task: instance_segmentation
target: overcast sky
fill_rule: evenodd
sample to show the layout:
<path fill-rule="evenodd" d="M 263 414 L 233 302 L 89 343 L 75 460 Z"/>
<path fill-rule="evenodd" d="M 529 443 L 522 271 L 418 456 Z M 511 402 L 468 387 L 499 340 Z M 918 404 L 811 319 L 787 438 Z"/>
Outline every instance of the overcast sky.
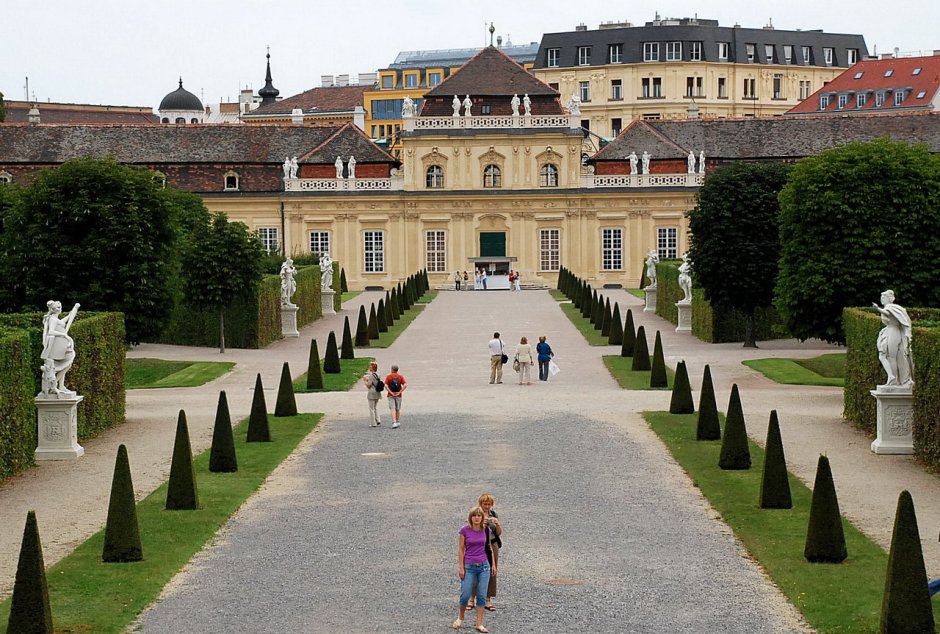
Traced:
<path fill-rule="evenodd" d="M 776 28 L 863 34 L 870 52 L 883 53 L 898 48 L 903 52 L 940 50 L 940 0 L 906 0 L 897 4 L 876 0 L 834 0 L 818 2 L 731 0 L 709 3 L 675 0 L 648 2 L 605 0 L 517 0 L 510 2 L 399 0 L 280 1 L 262 0 L 167 0 L 143 3 L 136 0 L 46 0 L 39 2 L 3 1 L 0 17 L 0 90 L 9 99 L 23 100 L 25 77 L 38 100 L 156 107 L 165 94 L 175 89 L 181 75 L 186 88 L 209 104 L 236 99 L 239 87 L 251 86 L 256 92 L 264 83 L 265 46 L 270 45 L 274 83 L 283 98 L 319 85 L 321 74 L 356 74 L 388 66 L 399 51 L 483 46 L 487 41 L 486 27 L 492 20 L 499 34 L 517 44 L 539 41 L 543 33 L 573 30 L 582 21 L 592 30 L 602 22 L 627 20 L 638 26 L 653 19 L 656 11 L 663 17 L 697 17 L 718 20 L 721 26 L 764 27 L 770 19 Z"/>

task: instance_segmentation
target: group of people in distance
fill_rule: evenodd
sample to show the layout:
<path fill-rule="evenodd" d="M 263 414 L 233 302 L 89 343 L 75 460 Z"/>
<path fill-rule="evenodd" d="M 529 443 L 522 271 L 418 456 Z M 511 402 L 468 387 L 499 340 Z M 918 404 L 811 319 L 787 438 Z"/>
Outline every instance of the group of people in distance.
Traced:
<path fill-rule="evenodd" d="M 381 423 L 377 408 L 378 403 L 383 391 L 385 391 L 392 421 L 392 429 L 400 428 L 400 422 L 402 399 L 402 395 L 407 386 L 407 381 L 399 372 L 399 366 L 391 365 L 391 373 L 382 381 L 378 374 L 378 366 L 376 362 L 371 362 L 362 380 L 367 390 L 367 400 L 369 405 L 371 421 L 370 427 L 379 427 Z M 380 392 L 379 386 L 381 382 L 382 387 Z"/>
<path fill-rule="evenodd" d="M 473 290 L 478 289 L 487 290 L 487 285 L 489 280 L 489 276 L 485 269 L 477 269 L 474 273 L 474 277 L 472 285 L 467 271 L 456 271 L 453 278 L 455 290 Z M 521 285 L 520 287 L 521 274 L 517 271 L 510 270 L 509 275 L 509 289 L 512 291 L 521 291 Z"/>
<path fill-rule="evenodd" d="M 502 543 L 503 528 L 494 508 L 495 500 L 493 494 L 485 493 L 478 498 L 477 505 L 471 508 L 468 515 L 467 524 L 460 529 L 458 541 L 458 577 L 460 581 L 459 615 L 452 625 L 455 630 L 462 627 L 467 610 L 476 609 L 476 622 L 473 628 L 477 631 L 485 633 L 489 631 L 483 624 L 484 618 L 484 610 L 491 611 L 495 610 L 493 600 L 497 592 L 497 574 L 499 566 L 499 553 Z"/>
<path fill-rule="evenodd" d="M 554 356 L 552 348 L 546 341 L 546 335 L 541 335 L 534 351 L 526 336 L 522 336 L 519 343 L 516 347 L 513 359 L 513 367 L 519 376 L 519 385 L 531 385 L 530 370 L 537 360 L 539 367 L 539 381 L 547 381 L 550 374 L 550 365 Z M 501 341 L 499 332 L 494 332 L 493 339 L 487 344 L 490 357 L 490 384 L 501 384 L 503 373 L 502 365 L 509 359 L 504 360 L 505 352 L 505 344 Z"/>

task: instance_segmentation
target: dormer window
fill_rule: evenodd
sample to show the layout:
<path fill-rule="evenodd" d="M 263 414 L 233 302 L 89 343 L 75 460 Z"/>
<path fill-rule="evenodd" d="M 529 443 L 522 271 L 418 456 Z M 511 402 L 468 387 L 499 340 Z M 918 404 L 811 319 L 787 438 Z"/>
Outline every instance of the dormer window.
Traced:
<path fill-rule="evenodd" d="M 916 99 L 923 99 L 926 95 L 926 91 L 922 91 L 919 91 L 916 96 Z"/>
<path fill-rule="evenodd" d="M 829 95 L 821 95 L 819 99 L 819 109 L 824 110 L 828 108 L 830 101 Z"/>
<path fill-rule="evenodd" d="M 856 80 L 861 79 L 865 73 L 862 71 L 855 73 L 854 78 Z"/>
<path fill-rule="evenodd" d="M 841 110 L 845 108 L 848 102 L 848 94 L 839 94 L 837 98 L 837 108 Z"/>
<path fill-rule="evenodd" d="M 894 106 L 898 106 L 902 105 L 905 96 L 905 92 L 903 90 L 899 90 L 894 92 Z"/>
<path fill-rule="evenodd" d="M 885 77 L 891 77 L 893 74 L 893 69 L 889 69 L 885 71 L 884 76 Z"/>
<path fill-rule="evenodd" d="M 239 176 L 236 172 L 232 171 L 228 171 L 224 176 L 224 191 L 239 191 Z"/>
<path fill-rule="evenodd" d="M 13 175 L 6 171 L 0 171 L 0 184 L 9 184 L 13 182 Z"/>
<path fill-rule="evenodd" d="M 912 74 L 914 76 L 916 76 L 920 74 L 922 70 L 922 68 L 921 67 L 917 67 L 913 69 Z"/>
<path fill-rule="evenodd" d="M 858 93 L 856 96 L 856 108 L 860 108 L 864 107 L 867 101 L 867 93 Z"/>

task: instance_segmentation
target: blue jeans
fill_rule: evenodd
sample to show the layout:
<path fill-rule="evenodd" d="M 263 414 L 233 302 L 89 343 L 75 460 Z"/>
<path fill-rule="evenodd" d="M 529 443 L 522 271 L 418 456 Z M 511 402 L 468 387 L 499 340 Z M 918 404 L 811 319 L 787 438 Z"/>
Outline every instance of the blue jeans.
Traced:
<path fill-rule="evenodd" d="M 543 360 L 545 361 L 540 360 L 538 361 L 539 365 L 539 380 L 543 381 L 547 381 L 549 377 L 549 359 Z"/>
<path fill-rule="evenodd" d="M 476 587 L 476 606 L 483 607 L 486 603 L 486 591 L 489 583 L 490 573 L 490 566 L 488 562 L 480 563 L 464 563 L 465 574 L 464 578 L 461 582 L 460 599 L 460 607 L 466 607 L 475 587 Z"/>

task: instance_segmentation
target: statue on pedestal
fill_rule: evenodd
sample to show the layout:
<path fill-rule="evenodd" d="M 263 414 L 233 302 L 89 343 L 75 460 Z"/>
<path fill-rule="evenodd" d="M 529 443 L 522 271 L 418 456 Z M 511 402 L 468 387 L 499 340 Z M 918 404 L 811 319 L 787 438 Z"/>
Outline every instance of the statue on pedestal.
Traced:
<path fill-rule="evenodd" d="M 690 150 L 687 158 L 688 170 L 688 174 L 695 174 L 695 168 L 696 158 L 694 152 Z"/>
<path fill-rule="evenodd" d="M 284 179 L 290 178 L 290 174 L 291 162 L 289 157 L 285 157 L 285 160 L 283 164 L 283 175 Z"/>
<path fill-rule="evenodd" d="M 680 300 L 680 303 L 691 303 L 692 299 L 691 289 L 692 287 L 691 270 L 692 266 L 687 253 L 682 256 L 683 263 L 679 266 L 678 283 L 684 294 L 684 298 Z"/>
<path fill-rule="evenodd" d="M 511 107 L 513 116 L 519 116 L 520 114 L 519 109 L 521 101 L 517 94 L 514 94 L 511 100 Z"/>
<path fill-rule="evenodd" d="M 320 256 L 319 266 L 321 274 L 321 289 L 324 291 L 332 291 L 333 275 L 333 269 L 332 265 L 333 261 L 330 257 L 329 253 L 325 253 Z"/>
<path fill-rule="evenodd" d="M 285 306 L 292 306 L 291 299 L 292 295 L 296 292 L 296 281 L 294 277 L 298 270 L 294 267 L 292 258 L 288 257 L 282 264 L 280 271 L 281 285 L 281 304 Z"/>
<path fill-rule="evenodd" d="M 580 115 L 580 111 L 581 101 L 580 97 L 575 93 L 568 101 L 566 105 L 570 115 Z"/>
<path fill-rule="evenodd" d="M 526 92 L 523 98 L 524 116 L 531 116 L 531 100 Z"/>
<path fill-rule="evenodd" d="M 885 327 L 878 333 L 877 346 L 880 361 L 887 374 L 887 381 L 885 385 L 898 386 L 909 386 L 913 384 L 913 365 L 911 353 L 912 323 L 906 309 L 894 302 L 895 296 L 893 290 L 886 290 L 881 295 L 880 301 L 883 307 L 873 304 L 881 315 L 881 319 Z"/>
<path fill-rule="evenodd" d="M 643 174 L 648 174 L 649 172 L 650 154 L 645 150 L 642 155 L 642 162 Z"/>
<path fill-rule="evenodd" d="M 470 99 L 469 95 L 466 95 L 464 101 L 463 99 L 464 116 L 471 117 L 472 100 Z"/>
<path fill-rule="evenodd" d="M 343 178 L 343 162 L 341 157 L 337 156 L 335 163 L 334 162 L 336 173 L 336 178 L 339 179 Z"/>
<path fill-rule="evenodd" d="M 459 117 L 459 113 L 461 105 L 461 101 L 456 94 L 452 102 L 453 113 L 453 117 Z"/>
<path fill-rule="evenodd" d="M 290 160 L 289 178 L 294 179 L 298 178 L 298 173 L 299 167 L 296 155 Z"/>
<path fill-rule="evenodd" d="M 649 249 L 646 260 L 646 276 L 649 281 L 647 288 L 657 288 L 657 271 L 656 266 L 660 260 L 657 251 L 654 249 Z"/>
<path fill-rule="evenodd" d="M 42 394 L 56 394 L 75 395 L 73 391 L 67 389 L 64 382 L 66 373 L 72 366 L 75 356 L 74 343 L 68 332 L 80 306 L 77 302 L 64 320 L 60 317 L 62 310 L 61 302 L 50 300 L 47 304 L 48 311 L 43 320 L 43 348 L 40 356 L 44 363 L 42 367 L 43 373 Z"/>
<path fill-rule="evenodd" d="M 356 161 L 354 156 L 350 156 L 348 163 L 348 178 L 356 178 L 355 171 Z"/>
<path fill-rule="evenodd" d="M 705 174 L 705 155 L 703 150 L 699 154 L 698 174 Z"/>
<path fill-rule="evenodd" d="M 402 118 L 412 118 L 416 115 L 416 110 L 414 102 L 409 96 L 405 96 L 403 100 L 402 111 Z"/>
<path fill-rule="evenodd" d="M 629 158 L 631 170 L 632 175 L 638 174 L 638 158 L 634 150 L 630 152 Z"/>

